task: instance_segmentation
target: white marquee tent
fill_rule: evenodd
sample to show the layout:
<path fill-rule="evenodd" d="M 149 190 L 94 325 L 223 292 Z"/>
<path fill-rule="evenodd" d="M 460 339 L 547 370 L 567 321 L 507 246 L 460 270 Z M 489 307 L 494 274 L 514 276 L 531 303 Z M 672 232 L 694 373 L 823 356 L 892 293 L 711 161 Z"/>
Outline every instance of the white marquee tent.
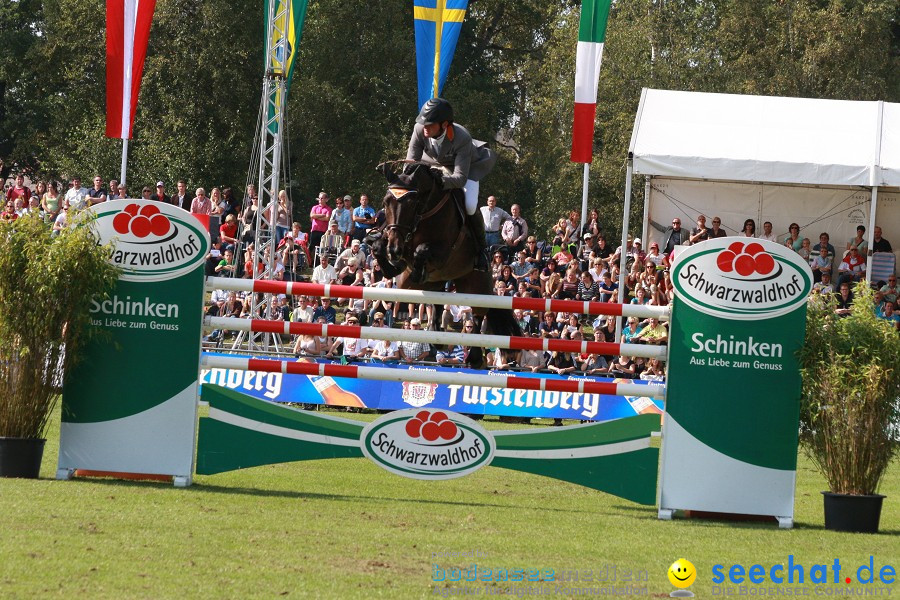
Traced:
<path fill-rule="evenodd" d="M 877 223 L 900 257 L 900 104 L 720 94 L 643 89 L 630 146 L 626 199 L 629 203 L 632 174 L 647 175 L 643 230 L 644 248 L 650 247 L 647 238 L 662 242 L 662 233 L 650 223 L 667 224 L 676 215 L 689 230 L 699 214 L 720 216 L 729 236 L 739 232 L 746 218 L 754 219 L 760 232 L 764 221 L 772 221 L 775 234 L 786 235 L 791 222 L 801 225 L 801 235 L 816 245 L 820 232 L 827 232 L 840 256 L 859 225 L 866 226 L 866 240 L 871 240 L 872 227 Z"/>

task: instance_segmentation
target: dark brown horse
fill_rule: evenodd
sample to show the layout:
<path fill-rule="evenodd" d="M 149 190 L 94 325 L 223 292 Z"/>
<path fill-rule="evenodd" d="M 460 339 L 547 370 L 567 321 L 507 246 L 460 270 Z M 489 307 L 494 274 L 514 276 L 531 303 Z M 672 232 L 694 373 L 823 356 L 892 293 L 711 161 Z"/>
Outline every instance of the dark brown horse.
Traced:
<path fill-rule="evenodd" d="M 373 242 L 372 248 L 385 276 L 396 278 L 398 288 L 443 291 L 447 281 L 454 281 L 459 293 L 493 294 L 493 281 L 490 273 L 474 270 L 476 246 L 465 221 L 467 217 L 463 208 L 461 190 L 446 190 L 442 188 L 440 171 L 420 162 L 406 165 L 404 172 L 398 175 L 388 166 L 380 167 L 390 185 L 383 202 L 385 221 L 380 237 Z M 522 335 L 518 324 L 510 310 L 475 308 L 476 314 L 486 315 L 488 331 L 500 335 Z"/>

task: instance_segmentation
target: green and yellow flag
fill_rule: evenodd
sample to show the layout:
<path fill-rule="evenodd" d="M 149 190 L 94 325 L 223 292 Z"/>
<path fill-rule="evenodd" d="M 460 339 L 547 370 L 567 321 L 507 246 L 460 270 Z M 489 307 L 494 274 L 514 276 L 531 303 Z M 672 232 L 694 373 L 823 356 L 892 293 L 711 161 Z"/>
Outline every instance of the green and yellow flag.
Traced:
<path fill-rule="evenodd" d="M 286 92 L 289 90 L 293 75 L 296 54 L 300 44 L 306 13 L 308 0 L 275 0 L 275 7 L 276 15 L 282 13 L 285 8 L 285 3 L 290 2 L 289 20 L 285 28 L 283 21 L 283 17 L 279 19 L 272 33 L 271 47 L 278 46 L 282 36 L 286 34 L 288 39 L 286 60 L 279 55 L 271 56 L 267 54 L 265 69 L 277 72 L 284 70 L 286 74 Z M 269 16 L 268 11 L 270 2 L 266 1 L 264 11 L 264 24 L 268 25 Z"/>

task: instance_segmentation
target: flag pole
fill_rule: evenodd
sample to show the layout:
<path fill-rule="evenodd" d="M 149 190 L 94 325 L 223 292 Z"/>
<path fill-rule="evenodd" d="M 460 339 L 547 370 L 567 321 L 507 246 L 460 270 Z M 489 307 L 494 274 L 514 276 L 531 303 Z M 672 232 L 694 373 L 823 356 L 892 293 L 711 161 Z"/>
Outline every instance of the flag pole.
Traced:
<path fill-rule="evenodd" d="M 584 163 L 583 176 L 583 188 L 580 225 L 578 242 L 579 248 L 583 247 L 583 237 L 586 221 L 588 202 L 589 178 L 590 162 Z"/>
<path fill-rule="evenodd" d="M 627 299 L 625 292 L 627 256 L 630 249 L 627 245 L 627 241 L 630 218 L 632 189 L 633 167 L 633 160 L 630 152 L 627 160 L 625 189 L 623 213 L 623 221 L 620 262 L 619 283 L 618 281 L 619 304 L 627 304 Z M 622 320 L 617 318 L 616 339 L 620 339 L 623 327 Z"/>
<path fill-rule="evenodd" d="M 122 146 L 122 154 L 120 172 L 120 176 L 119 183 L 125 187 L 126 183 L 127 153 L 128 153 L 128 138 L 122 138 L 123 143 Z"/>

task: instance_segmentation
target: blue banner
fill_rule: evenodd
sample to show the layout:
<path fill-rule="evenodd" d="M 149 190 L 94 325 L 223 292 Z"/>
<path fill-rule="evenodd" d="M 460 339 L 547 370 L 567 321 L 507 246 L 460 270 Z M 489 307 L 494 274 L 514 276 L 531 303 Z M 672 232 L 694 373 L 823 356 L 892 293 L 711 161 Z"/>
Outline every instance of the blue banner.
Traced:
<path fill-rule="evenodd" d="M 414 19 L 416 50 L 419 107 L 421 108 L 430 98 L 439 96 L 446 80 L 453 57 L 467 7 L 468 0 L 414 0 Z"/>
<path fill-rule="evenodd" d="M 663 402 L 644 396 L 627 397 L 623 396 L 561 392 L 547 392 L 475 386 L 396 382 L 310 376 L 225 369 L 203 369 L 200 383 L 216 384 L 258 398 L 272 401 L 311 404 L 336 404 L 344 394 L 350 400 L 359 399 L 369 409 L 394 410 L 423 407 L 446 409 L 464 414 L 554 418 L 603 421 L 650 413 L 662 414 Z M 534 378 L 578 380 L 601 382 L 622 381 L 639 384 L 648 383 L 640 380 L 615 380 L 608 378 L 577 376 L 562 376 L 516 372 L 515 376 Z M 365 365 L 396 369 L 457 373 L 485 373 L 469 369 L 399 365 Z M 212 356 L 235 356 L 227 355 L 208 354 Z"/>

